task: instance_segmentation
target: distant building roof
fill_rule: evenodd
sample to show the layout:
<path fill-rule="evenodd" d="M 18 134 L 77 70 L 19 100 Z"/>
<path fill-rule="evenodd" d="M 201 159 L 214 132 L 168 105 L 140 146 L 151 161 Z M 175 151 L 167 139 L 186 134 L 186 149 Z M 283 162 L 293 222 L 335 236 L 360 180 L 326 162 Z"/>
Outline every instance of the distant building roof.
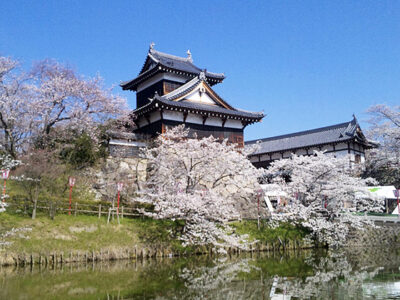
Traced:
<path fill-rule="evenodd" d="M 351 140 L 355 140 L 360 143 L 364 144 L 368 148 L 376 147 L 376 144 L 367 140 L 363 134 L 355 116 L 354 116 L 352 120 L 348 122 L 338 124 L 320 128 L 304 131 L 278 136 L 244 142 L 247 145 L 254 144 L 259 141 L 260 149 L 255 154 L 280 152 L 302 148 L 328 144 L 334 144 L 342 142 L 347 142 Z"/>
<path fill-rule="evenodd" d="M 144 64 L 138 76 L 131 80 L 123 82 L 119 85 L 125 90 L 136 90 L 138 85 L 152 76 L 159 72 L 169 72 L 187 76 L 189 79 L 199 75 L 203 71 L 207 78 L 210 85 L 214 85 L 223 81 L 226 76 L 222 73 L 213 73 L 200 68 L 193 64 L 193 60 L 190 52 L 188 50 L 188 57 L 185 58 L 172 55 L 158 51 L 153 48 L 154 45 L 151 45 Z"/>

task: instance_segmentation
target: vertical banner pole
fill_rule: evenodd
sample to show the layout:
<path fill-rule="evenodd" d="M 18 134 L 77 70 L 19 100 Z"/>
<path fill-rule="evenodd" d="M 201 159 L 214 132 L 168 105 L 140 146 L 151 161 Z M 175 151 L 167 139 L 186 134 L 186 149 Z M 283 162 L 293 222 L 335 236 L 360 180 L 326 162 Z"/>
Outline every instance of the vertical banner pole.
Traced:
<path fill-rule="evenodd" d="M 258 212 L 257 219 L 258 231 L 260 228 L 260 197 L 262 196 L 263 190 L 261 189 L 257 191 L 257 204 Z"/>
<path fill-rule="evenodd" d="M 119 214 L 119 208 L 120 196 L 120 192 L 118 189 L 117 202 L 117 217 Z"/>
<path fill-rule="evenodd" d="M 258 198 L 258 229 L 260 229 L 260 196 L 256 197 Z"/>
<path fill-rule="evenodd" d="M 8 178 L 10 170 L 1 170 L 2 176 L 2 177 L 4 180 L 3 193 L 3 197 L 2 201 L 3 203 L 5 202 L 6 190 L 6 181 Z"/>
<path fill-rule="evenodd" d="M 118 190 L 117 197 L 117 211 L 118 223 L 119 221 L 119 212 L 120 196 L 120 190 L 121 192 L 123 188 L 123 184 L 122 182 L 118 182 L 117 185 L 117 192 Z"/>
<path fill-rule="evenodd" d="M 70 184 L 69 202 L 69 213 L 67 214 L 71 215 L 71 211 L 72 197 L 72 187 Z"/>
<path fill-rule="evenodd" d="M 71 209 L 72 201 L 72 191 L 74 184 L 75 186 L 75 180 L 77 180 L 73 177 L 69 177 L 68 183 L 69 183 L 70 190 L 69 195 L 69 210 L 68 214 L 71 215 L 71 211 L 72 207 Z M 76 212 L 75 210 L 75 214 L 76 216 Z"/>
<path fill-rule="evenodd" d="M 398 217 L 400 217 L 400 213 L 399 198 L 400 190 L 397 190 L 397 199 L 398 213 Z"/>
<path fill-rule="evenodd" d="M 4 179 L 3 194 L 3 198 L 2 202 L 5 202 L 6 188 L 6 179 Z"/>

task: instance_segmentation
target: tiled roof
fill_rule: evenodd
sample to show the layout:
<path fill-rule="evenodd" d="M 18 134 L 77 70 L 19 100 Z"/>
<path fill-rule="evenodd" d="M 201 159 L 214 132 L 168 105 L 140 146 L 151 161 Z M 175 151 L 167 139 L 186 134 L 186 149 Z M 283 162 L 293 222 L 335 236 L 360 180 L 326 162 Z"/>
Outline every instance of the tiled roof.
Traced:
<path fill-rule="evenodd" d="M 356 118 L 354 117 L 351 121 L 330 126 L 310 130 L 294 133 L 245 142 L 246 145 L 253 144 L 259 141 L 260 149 L 255 154 L 280 152 L 289 150 L 333 143 L 346 142 L 350 140 L 356 139 L 367 146 L 375 146 L 367 140 L 361 132 L 357 132 L 357 128 L 360 128 Z"/>
<path fill-rule="evenodd" d="M 260 119 L 264 117 L 264 114 L 261 112 L 251 112 L 239 110 L 233 110 L 225 108 L 220 106 L 203 104 L 198 103 L 194 102 L 178 101 L 171 101 L 166 99 L 160 96 L 157 100 L 166 105 L 179 108 L 183 108 L 203 111 L 215 113 L 220 113 L 225 115 L 236 116 L 246 118 L 251 118 Z"/>
<path fill-rule="evenodd" d="M 206 112 L 214 115 L 222 114 L 225 116 L 229 116 L 232 118 L 239 118 L 251 122 L 260 121 L 265 115 L 261 112 L 252 112 L 243 110 L 235 109 L 225 101 L 209 87 L 206 81 L 205 75 L 202 71 L 200 74 L 190 81 L 171 92 L 162 96 L 155 94 L 154 98 L 147 104 L 133 111 L 133 113 L 137 115 L 144 114 L 152 110 L 156 107 L 161 107 L 164 105 L 169 108 L 180 109 L 190 111 L 190 110 Z M 176 100 L 189 94 L 202 82 L 211 90 L 214 95 L 225 107 L 218 105 L 212 105 L 195 102 L 183 101 L 186 99 Z"/>
<path fill-rule="evenodd" d="M 197 76 L 185 84 L 179 87 L 167 94 L 163 96 L 162 97 L 167 100 L 174 100 L 190 92 L 195 89 L 200 82 L 199 76 Z"/>
<path fill-rule="evenodd" d="M 191 57 L 185 58 L 180 57 L 161 52 L 154 49 L 150 49 L 149 56 L 154 62 L 159 63 L 164 66 L 170 68 L 198 75 L 203 69 L 199 68 L 193 64 Z M 219 79 L 224 79 L 225 75 L 222 73 L 216 73 L 205 71 L 207 77 Z"/>
<path fill-rule="evenodd" d="M 139 74 L 136 78 L 121 83 L 120 85 L 124 90 L 131 89 L 135 90 L 137 87 L 137 85 L 146 80 L 158 72 L 170 72 L 177 73 L 188 76 L 189 78 L 197 76 L 203 71 L 205 74 L 211 85 L 224 81 L 225 75 L 222 73 L 215 73 L 207 71 L 196 66 L 193 63 L 191 56 L 185 58 L 172 55 L 158 51 L 154 49 L 150 48 L 145 62 Z"/>
<path fill-rule="evenodd" d="M 260 121 L 265 115 L 261 112 L 253 112 L 236 109 L 232 107 L 223 100 L 214 92 L 215 94 L 222 102 L 227 104 L 230 109 L 217 105 L 213 105 L 184 101 L 176 101 L 175 99 L 188 94 L 195 89 L 202 80 L 206 80 L 200 75 L 177 89 L 165 95 L 159 96 L 157 93 L 152 100 L 151 98 L 149 103 L 133 111 L 133 114 L 139 115 L 148 113 L 156 107 L 160 107 L 164 106 L 169 108 L 180 109 L 188 111 L 200 111 L 215 115 L 222 114 L 233 119 L 238 118 L 252 122 Z"/>
<path fill-rule="evenodd" d="M 256 122 L 262 119 L 265 115 L 261 112 L 252 112 L 237 110 L 232 110 L 224 108 L 220 106 L 211 105 L 203 104 L 192 102 L 172 101 L 156 95 L 149 103 L 133 111 L 133 114 L 140 115 L 145 114 L 153 110 L 157 107 L 164 108 L 162 107 L 176 109 L 181 109 L 185 111 L 200 111 L 215 115 L 216 117 L 219 114 L 230 117 L 232 119 L 238 118 L 243 119 L 249 119 L 246 121 Z"/>
<path fill-rule="evenodd" d="M 185 84 L 181 86 L 167 94 L 162 96 L 164 99 L 169 100 L 175 100 L 180 98 L 188 94 L 192 91 L 202 82 L 203 82 L 203 84 L 207 86 L 207 87 L 216 99 L 224 106 L 229 109 L 236 110 L 235 108 L 234 108 L 217 94 L 208 84 L 204 72 L 201 72 L 199 76 L 197 76 Z"/>

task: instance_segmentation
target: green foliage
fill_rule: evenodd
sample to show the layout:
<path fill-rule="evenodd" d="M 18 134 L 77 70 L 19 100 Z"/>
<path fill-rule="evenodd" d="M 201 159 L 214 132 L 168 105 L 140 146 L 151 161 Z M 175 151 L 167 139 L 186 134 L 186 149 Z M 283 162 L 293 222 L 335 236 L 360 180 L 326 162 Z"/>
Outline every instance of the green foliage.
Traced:
<path fill-rule="evenodd" d="M 258 240 L 265 243 L 277 242 L 280 238 L 281 241 L 291 240 L 301 241 L 309 232 L 304 228 L 295 226 L 289 223 L 281 223 L 279 227 L 275 228 L 271 228 L 268 223 L 263 221 L 260 225 L 260 229 L 258 230 L 257 221 L 249 220 L 251 221 L 234 222 L 230 224 L 235 228 L 237 233 L 242 235 L 247 233 L 251 240 Z"/>
<path fill-rule="evenodd" d="M 42 182 L 38 199 L 39 201 L 52 202 L 54 203 L 59 202 L 67 201 L 69 196 L 68 179 L 68 174 L 66 173 L 59 177 L 53 178 L 45 177 Z M 72 192 L 72 202 L 78 202 L 81 204 L 91 204 L 95 210 L 98 204 L 106 205 L 110 205 L 110 203 L 105 201 L 104 202 L 94 201 L 94 195 L 88 186 L 75 186 Z M 12 180 L 7 180 L 7 193 L 9 196 L 9 201 L 20 201 L 25 199 L 30 201 L 26 184 L 20 181 Z"/>
<path fill-rule="evenodd" d="M 133 220 L 139 225 L 137 233 L 140 240 L 145 243 L 149 243 L 158 244 L 166 243 L 178 237 L 182 231 L 184 226 L 184 221 L 176 220 L 175 221 L 169 220 L 157 220 L 149 218 L 145 218 Z"/>
<path fill-rule="evenodd" d="M 243 272 L 239 274 L 239 279 L 252 280 L 256 280 L 263 276 L 273 276 L 292 277 L 296 276 L 303 277 L 310 276 L 314 275 L 313 268 L 305 262 L 305 256 L 292 256 L 286 255 L 283 260 L 271 259 L 266 259 L 254 260 L 250 261 L 250 265 L 255 266 L 252 272 Z M 306 253 L 306 252 L 300 254 L 302 255 Z"/>
<path fill-rule="evenodd" d="M 66 162 L 79 169 L 85 167 L 91 166 L 95 164 L 98 160 L 104 153 L 98 151 L 98 146 L 88 134 L 85 133 L 75 138 L 72 142 L 72 146 L 61 149 L 60 155 L 61 159 Z"/>
<path fill-rule="evenodd" d="M 398 168 L 387 166 L 382 166 L 378 168 L 374 168 L 371 166 L 367 165 L 367 166 L 362 175 L 363 178 L 366 178 L 371 177 L 375 179 L 379 182 L 379 185 L 394 185 L 398 190 L 400 187 L 400 168 Z"/>

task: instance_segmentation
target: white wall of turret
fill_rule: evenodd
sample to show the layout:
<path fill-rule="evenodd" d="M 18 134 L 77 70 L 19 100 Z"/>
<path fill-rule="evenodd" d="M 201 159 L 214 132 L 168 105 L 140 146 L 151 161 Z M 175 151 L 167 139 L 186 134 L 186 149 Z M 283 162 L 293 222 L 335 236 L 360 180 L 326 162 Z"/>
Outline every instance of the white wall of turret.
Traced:
<path fill-rule="evenodd" d="M 209 116 L 204 120 L 202 115 L 192 113 L 188 113 L 185 120 L 184 112 L 168 110 L 164 110 L 163 112 L 159 111 L 153 112 L 149 114 L 148 118 L 141 116 L 137 122 L 140 128 L 150 124 L 158 121 L 162 119 L 167 120 L 197 124 L 212 126 L 230 128 L 239 129 L 243 129 L 244 127 L 243 123 L 239 120 L 231 119 L 227 119 L 223 125 L 223 118 L 218 116 Z"/>
<path fill-rule="evenodd" d="M 304 148 L 297 149 L 290 151 L 268 153 L 257 155 L 252 156 L 249 158 L 251 162 L 255 163 L 258 162 L 267 162 L 276 160 L 281 159 L 285 159 L 290 158 L 292 154 L 300 155 L 312 155 L 314 151 L 325 151 L 327 155 L 338 157 L 348 155 L 351 164 L 358 163 L 365 163 L 365 150 L 362 144 L 354 143 L 350 143 L 350 145 L 346 143 L 341 143 L 333 145 L 326 145 Z M 349 151 L 349 146 L 351 147 Z"/>
<path fill-rule="evenodd" d="M 139 92 L 149 87 L 162 80 L 168 80 L 177 82 L 181 83 L 185 83 L 187 81 L 187 77 L 181 76 L 176 74 L 168 73 L 161 73 L 154 76 L 149 79 L 138 85 L 137 90 L 137 92 Z"/>

